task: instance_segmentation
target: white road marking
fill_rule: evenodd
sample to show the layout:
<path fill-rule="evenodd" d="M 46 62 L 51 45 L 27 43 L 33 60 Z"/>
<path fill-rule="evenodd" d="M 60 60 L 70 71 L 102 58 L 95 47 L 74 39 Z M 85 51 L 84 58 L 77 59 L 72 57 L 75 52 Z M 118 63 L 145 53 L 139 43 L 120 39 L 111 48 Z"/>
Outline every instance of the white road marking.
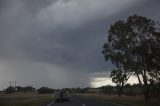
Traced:
<path fill-rule="evenodd" d="M 72 98 L 71 100 L 73 100 L 78 103 L 82 105 L 83 106 L 88 106 L 86 105 L 80 102 L 82 101 L 75 99 Z"/>
<path fill-rule="evenodd" d="M 51 106 L 56 102 L 54 101 L 50 103 L 46 106 Z"/>
<path fill-rule="evenodd" d="M 114 105 L 121 106 L 126 106 L 126 105 L 115 103 L 107 101 L 105 102 L 107 102 Z"/>
<path fill-rule="evenodd" d="M 82 106 L 87 106 L 84 104 L 82 104 Z"/>

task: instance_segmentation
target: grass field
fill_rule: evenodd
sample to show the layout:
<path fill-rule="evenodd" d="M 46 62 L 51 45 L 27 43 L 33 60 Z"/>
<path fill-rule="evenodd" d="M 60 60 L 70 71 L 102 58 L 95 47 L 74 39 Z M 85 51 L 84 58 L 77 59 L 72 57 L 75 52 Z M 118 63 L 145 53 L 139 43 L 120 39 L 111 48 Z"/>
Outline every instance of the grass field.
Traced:
<path fill-rule="evenodd" d="M 1 93 L 0 96 L 0 106 L 44 106 L 47 102 L 51 101 L 51 94 L 45 94 L 29 93 L 19 93 L 9 94 L 5 94 Z"/>
<path fill-rule="evenodd" d="M 116 103 L 123 104 L 129 106 L 159 106 L 160 104 L 160 98 L 155 98 L 153 99 L 152 97 L 152 100 L 151 98 L 149 102 L 145 102 L 144 99 L 144 97 L 142 96 L 124 96 L 124 95 L 121 97 L 116 96 L 118 95 L 111 95 L 97 94 L 81 94 L 81 95 L 91 98 L 91 97 L 94 98 L 101 98 L 99 99 L 105 100 Z"/>

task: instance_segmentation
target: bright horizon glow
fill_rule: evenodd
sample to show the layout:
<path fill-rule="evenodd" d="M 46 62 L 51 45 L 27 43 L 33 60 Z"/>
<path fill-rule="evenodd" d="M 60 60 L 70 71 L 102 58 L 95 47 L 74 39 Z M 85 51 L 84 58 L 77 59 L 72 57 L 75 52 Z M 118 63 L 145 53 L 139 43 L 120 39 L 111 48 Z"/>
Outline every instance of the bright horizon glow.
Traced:
<path fill-rule="evenodd" d="M 110 85 L 115 86 L 116 84 L 112 82 L 111 78 L 92 78 L 90 83 L 91 87 L 95 88 L 103 86 Z M 138 83 L 138 81 L 136 77 L 134 76 L 130 77 L 130 79 L 126 82 L 130 84 L 134 84 Z"/>

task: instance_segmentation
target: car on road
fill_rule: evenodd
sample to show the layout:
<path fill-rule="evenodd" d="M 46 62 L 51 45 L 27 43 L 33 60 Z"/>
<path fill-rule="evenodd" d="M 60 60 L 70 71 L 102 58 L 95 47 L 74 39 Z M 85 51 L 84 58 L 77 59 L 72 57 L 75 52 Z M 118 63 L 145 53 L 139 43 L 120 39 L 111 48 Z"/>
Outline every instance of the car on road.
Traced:
<path fill-rule="evenodd" d="M 56 91 L 54 95 L 55 101 L 69 101 L 69 92 L 65 90 L 59 90 L 57 91 Z"/>

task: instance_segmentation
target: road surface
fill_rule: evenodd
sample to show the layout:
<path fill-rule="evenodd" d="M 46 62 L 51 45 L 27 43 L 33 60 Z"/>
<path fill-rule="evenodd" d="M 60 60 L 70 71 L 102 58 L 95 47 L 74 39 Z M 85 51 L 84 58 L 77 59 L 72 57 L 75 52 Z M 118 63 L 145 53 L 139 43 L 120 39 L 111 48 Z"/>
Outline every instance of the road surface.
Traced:
<path fill-rule="evenodd" d="M 74 96 L 76 95 L 73 96 L 73 94 L 70 98 L 70 101 L 65 101 L 61 102 L 63 101 L 53 102 L 48 105 L 49 106 L 124 106 L 126 105 L 122 105 L 114 103 L 108 101 L 100 100 L 102 99 L 92 98 L 81 96 L 76 96 L 78 95 Z"/>

